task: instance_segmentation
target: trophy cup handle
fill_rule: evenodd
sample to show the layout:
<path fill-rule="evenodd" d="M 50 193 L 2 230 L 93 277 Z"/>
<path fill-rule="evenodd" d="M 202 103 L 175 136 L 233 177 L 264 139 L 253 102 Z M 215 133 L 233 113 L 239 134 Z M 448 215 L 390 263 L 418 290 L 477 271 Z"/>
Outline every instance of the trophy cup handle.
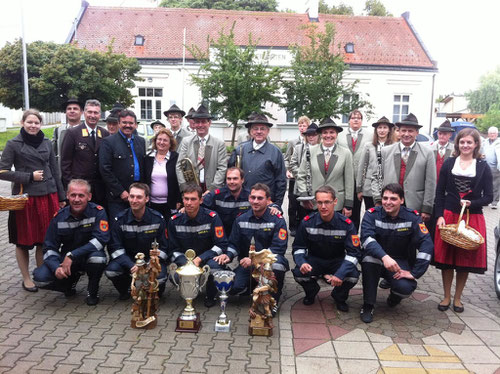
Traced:
<path fill-rule="evenodd" d="M 172 263 L 168 268 L 168 276 L 171 280 L 172 282 L 175 286 L 178 291 L 179 289 L 179 284 L 176 282 L 175 277 L 175 270 L 177 269 L 177 265 L 174 263 Z"/>
<path fill-rule="evenodd" d="M 202 267 L 203 272 L 201 280 L 200 287 L 200 288 L 204 287 L 206 284 L 208 280 L 208 278 L 210 274 L 210 267 L 207 265 L 206 265 Z"/>

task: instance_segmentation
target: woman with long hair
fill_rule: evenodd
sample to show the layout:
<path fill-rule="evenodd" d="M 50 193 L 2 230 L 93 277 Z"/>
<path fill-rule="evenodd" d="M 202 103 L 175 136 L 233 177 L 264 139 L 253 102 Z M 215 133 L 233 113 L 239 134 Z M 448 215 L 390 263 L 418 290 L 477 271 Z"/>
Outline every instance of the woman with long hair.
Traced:
<path fill-rule="evenodd" d="M 150 207 L 160 212 L 167 219 L 171 217 L 181 206 L 181 196 L 175 168 L 178 158 L 178 154 L 175 150 L 177 145 L 176 141 L 171 131 L 165 128 L 161 128 L 152 139 L 152 151 L 145 157 L 145 181 L 149 186 L 151 190 L 150 203 Z"/>
<path fill-rule="evenodd" d="M 51 142 L 41 130 L 42 118 L 37 110 L 31 109 L 24 112 L 21 122 L 22 127 L 19 135 L 8 141 L 2 154 L 0 162 L 0 179 L 13 182 L 12 194 L 19 194 L 22 186 L 23 192 L 28 194 L 28 200 L 23 210 L 10 211 L 8 228 L 9 232 L 9 241 L 16 245 L 16 257 L 22 276 L 22 287 L 27 291 L 35 293 L 38 289 L 30 278 L 29 267 L 29 250 L 36 246 L 35 256 L 37 266 L 41 266 L 43 262 L 42 244 L 51 219 L 59 209 L 65 205 L 65 196 Z"/>
<path fill-rule="evenodd" d="M 389 121 L 386 117 L 382 117 L 376 122 L 371 125 L 374 129 L 373 139 L 371 143 L 366 142 L 363 148 L 356 180 L 360 182 L 357 186 L 357 197 L 359 200 L 363 199 L 365 204 L 365 209 L 368 209 L 374 206 L 373 195 L 371 187 L 373 177 L 376 178 L 382 183 L 382 164 L 381 153 L 382 147 L 392 144 L 394 141 L 394 124 Z"/>
<path fill-rule="evenodd" d="M 469 209 L 469 225 L 478 231 L 485 239 L 485 243 L 476 250 L 467 250 L 448 244 L 442 240 L 437 229 L 435 236 L 434 264 L 442 273 L 444 297 L 438 306 L 439 311 L 446 311 L 451 303 L 451 288 L 455 271 L 456 273 L 456 284 L 453 302 L 453 310 L 458 313 L 463 312 L 464 308 L 461 299 L 469 272 L 483 274 L 487 269 L 486 247 L 486 225 L 481 207 L 488 205 L 493 199 L 492 175 L 489 166 L 480 154 L 481 140 L 478 130 L 471 128 L 467 128 L 460 131 L 455 139 L 454 150 L 454 155 L 446 160 L 441 167 L 435 200 L 435 210 L 438 229 L 446 224 L 456 224 L 463 204 Z"/>

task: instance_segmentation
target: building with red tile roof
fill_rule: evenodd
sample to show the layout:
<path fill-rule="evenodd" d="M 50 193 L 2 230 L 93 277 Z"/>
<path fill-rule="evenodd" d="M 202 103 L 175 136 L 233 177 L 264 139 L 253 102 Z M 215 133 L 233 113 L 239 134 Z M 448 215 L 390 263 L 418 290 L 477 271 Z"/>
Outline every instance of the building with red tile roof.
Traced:
<path fill-rule="evenodd" d="M 346 81 L 359 80 L 358 89 L 374 106 L 375 117 L 403 115 L 406 110 L 420 114 L 419 118 L 429 118 L 432 111 L 433 85 L 437 67 L 409 20 L 409 14 L 405 13 L 400 17 L 349 16 L 319 14 L 318 19 L 310 19 L 308 14 L 276 12 L 259 12 L 199 9 L 160 8 L 125 8 L 90 6 L 83 0 L 81 10 L 74 27 L 68 35 L 67 42 L 77 43 L 79 47 L 91 50 L 105 51 L 111 43 L 113 51 L 138 59 L 143 68 L 140 74 L 146 81 L 139 82 L 134 94 L 138 95 L 135 108 L 140 110 L 140 118 L 144 120 L 152 119 L 165 108 L 174 102 L 188 109 L 198 104 L 200 95 L 196 88 L 189 84 L 189 74 L 196 73 L 198 66 L 186 46 L 197 46 L 206 50 L 209 37 L 216 38 L 221 29 L 228 30 L 234 25 L 235 41 L 241 45 L 247 44 L 249 32 L 260 50 L 271 50 L 272 64 L 287 66 L 291 60 L 288 48 L 292 45 L 306 45 L 309 41 L 303 27 L 315 21 L 321 31 L 329 21 L 335 25 L 335 42 L 349 67 Z M 288 118 L 283 110 L 273 108 L 279 123 L 286 123 Z M 399 114 L 395 112 L 395 105 L 399 105 Z M 148 94 L 148 88 L 153 89 L 152 96 Z"/>

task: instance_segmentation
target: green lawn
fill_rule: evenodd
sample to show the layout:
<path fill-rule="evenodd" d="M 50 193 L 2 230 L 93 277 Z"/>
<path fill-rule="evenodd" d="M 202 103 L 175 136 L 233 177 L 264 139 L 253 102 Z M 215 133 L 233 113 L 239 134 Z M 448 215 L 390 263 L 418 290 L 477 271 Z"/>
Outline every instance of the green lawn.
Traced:
<path fill-rule="evenodd" d="M 0 150 L 3 150 L 7 141 L 13 138 L 17 135 L 18 135 L 20 130 L 19 128 L 14 128 L 16 129 L 9 129 L 5 132 L 0 132 Z M 53 134 L 55 127 L 51 127 L 49 128 L 43 128 L 42 130 L 47 138 L 52 139 Z"/>

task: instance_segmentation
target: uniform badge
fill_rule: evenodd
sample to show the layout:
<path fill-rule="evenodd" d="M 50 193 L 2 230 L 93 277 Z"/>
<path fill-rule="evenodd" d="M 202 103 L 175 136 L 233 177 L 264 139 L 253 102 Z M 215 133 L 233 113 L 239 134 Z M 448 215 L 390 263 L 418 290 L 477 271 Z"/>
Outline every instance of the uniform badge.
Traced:
<path fill-rule="evenodd" d="M 311 218 L 310 217 L 308 214 L 307 216 L 305 216 L 303 220 L 306 221 L 307 221 Z"/>
<path fill-rule="evenodd" d="M 171 219 L 172 220 L 176 219 L 177 218 L 177 214 L 176 214 L 172 216 Z"/>
<path fill-rule="evenodd" d="M 375 208 L 373 207 L 367 210 L 371 213 L 373 213 L 375 210 Z"/>
<path fill-rule="evenodd" d="M 219 226 L 215 227 L 215 234 L 217 238 L 222 238 L 224 236 L 223 227 L 224 226 Z"/>
<path fill-rule="evenodd" d="M 284 229 L 280 229 L 279 234 L 279 238 L 282 240 L 286 240 L 287 236 L 287 231 Z"/>
<path fill-rule="evenodd" d="M 102 138 L 101 130 L 99 129 L 97 129 L 97 136 L 100 138 Z"/>
<path fill-rule="evenodd" d="M 87 137 L 89 136 L 87 128 L 83 128 L 82 131 L 82 135 L 83 137 Z"/>
<path fill-rule="evenodd" d="M 428 234 L 429 232 L 426 226 L 425 227 L 425 223 L 420 223 L 419 225 L 420 229 L 423 234 Z"/>
<path fill-rule="evenodd" d="M 215 217 L 216 215 L 217 214 L 213 211 L 212 211 L 208 214 L 212 217 Z"/>
<path fill-rule="evenodd" d="M 352 235 L 352 242 L 353 246 L 358 247 L 360 244 L 360 239 L 358 235 Z"/>
<path fill-rule="evenodd" d="M 349 224 L 353 223 L 352 222 L 349 218 L 346 218 L 345 222 Z"/>
<path fill-rule="evenodd" d="M 96 205 L 96 208 L 99 210 L 103 210 L 104 208 L 100 205 Z"/>
<path fill-rule="evenodd" d="M 217 189 L 213 192 L 217 195 L 220 194 L 220 189 Z"/>
<path fill-rule="evenodd" d="M 414 214 L 418 216 L 419 214 L 419 212 L 417 210 L 413 210 Z"/>
<path fill-rule="evenodd" d="M 107 232 L 109 228 L 108 222 L 104 220 L 101 220 L 100 223 L 100 230 L 104 232 Z"/>

